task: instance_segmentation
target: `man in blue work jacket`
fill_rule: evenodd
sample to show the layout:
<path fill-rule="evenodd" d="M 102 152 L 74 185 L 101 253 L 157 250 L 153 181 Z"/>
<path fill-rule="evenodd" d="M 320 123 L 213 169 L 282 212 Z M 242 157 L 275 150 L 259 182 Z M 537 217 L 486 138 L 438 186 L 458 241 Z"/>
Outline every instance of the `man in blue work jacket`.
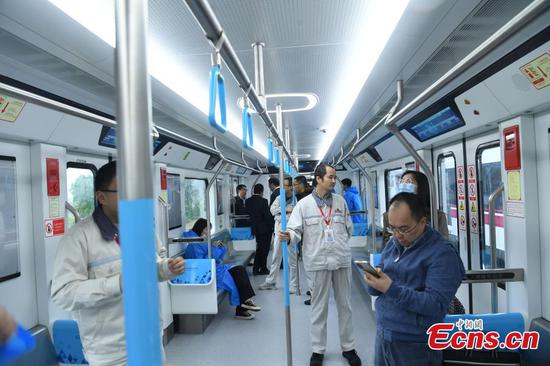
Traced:
<path fill-rule="evenodd" d="M 365 279 L 369 286 L 369 293 L 374 296 L 378 296 L 376 303 L 377 332 L 375 346 L 375 366 L 411 365 L 442 365 L 442 352 L 429 349 L 427 342 L 427 331 L 430 326 L 443 320 L 449 305 L 462 281 L 465 272 L 463 264 L 452 244 L 429 226 L 425 206 L 414 193 L 399 193 L 391 199 L 388 213 L 389 227 L 393 235 L 382 253 L 377 277 L 365 271 Z"/>

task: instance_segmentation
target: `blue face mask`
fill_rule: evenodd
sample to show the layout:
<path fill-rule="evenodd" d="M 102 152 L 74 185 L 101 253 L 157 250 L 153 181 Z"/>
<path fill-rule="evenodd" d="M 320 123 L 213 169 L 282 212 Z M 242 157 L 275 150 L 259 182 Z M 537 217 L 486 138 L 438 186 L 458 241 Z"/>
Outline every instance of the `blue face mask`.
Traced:
<path fill-rule="evenodd" d="M 398 187 L 399 194 L 400 193 L 406 192 L 409 193 L 417 194 L 417 187 L 415 184 L 409 183 L 400 183 Z"/>

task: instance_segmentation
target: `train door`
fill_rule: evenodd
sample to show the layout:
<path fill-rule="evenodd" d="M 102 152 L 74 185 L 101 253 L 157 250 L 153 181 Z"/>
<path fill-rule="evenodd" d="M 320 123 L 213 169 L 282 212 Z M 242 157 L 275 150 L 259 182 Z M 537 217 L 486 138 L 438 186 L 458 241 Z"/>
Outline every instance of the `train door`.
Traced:
<path fill-rule="evenodd" d="M 470 253 L 471 269 L 491 269 L 491 260 L 489 218 L 489 196 L 502 185 L 501 168 L 502 163 L 498 131 L 496 132 L 467 139 L 465 145 L 466 164 L 464 165 L 468 215 L 467 225 L 470 236 Z M 496 225 L 497 267 L 504 268 L 505 264 L 504 260 L 506 247 L 504 231 L 503 200 L 501 195 L 496 201 Z M 491 313 L 491 295 L 490 284 L 474 284 L 472 288 L 472 304 L 474 313 Z M 499 284 L 497 292 L 499 300 L 499 312 L 507 312 L 506 289 L 505 284 Z"/>
<path fill-rule="evenodd" d="M 34 228 L 32 220 L 33 216 L 31 196 L 31 175 L 29 145 L 0 141 L 0 265 L 0 292 L 2 299 L 2 303 L 15 318 L 27 328 L 33 327 L 38 324 L 38 305 L 36 281 L 34 240 L 33 234 Z M 17 294 L 17 296 L 9 296 L 9 294 Z"/>
<path fill-rule="evenodd" d="M 438 208 L 446 214 L 449 235 L 449 239 L 458 251 L 466 269 L 471 269 L 470 256 L 470 252 L 468 244 L 468 230 L 467 219 L 464 150 L 462 142 L 434 149 L 433 153 L 434 161 L 436 165 L 434 171 L 437 186 L 436 188 L 438 199 Z M 467 312 L 469 312 L 470 306 L 470 287 L 467 285 L 462 285 L 457 292 L 457 296 L 463 304 Z"/>

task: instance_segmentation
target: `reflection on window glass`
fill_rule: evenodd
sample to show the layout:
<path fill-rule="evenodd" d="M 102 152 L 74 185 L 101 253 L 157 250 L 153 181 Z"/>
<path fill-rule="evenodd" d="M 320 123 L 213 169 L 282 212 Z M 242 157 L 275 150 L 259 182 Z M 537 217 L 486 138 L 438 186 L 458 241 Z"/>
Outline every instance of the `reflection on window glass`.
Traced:
<path fill-rule="evenodd" d="M 456 171 L 455 155 L 441 155 L 438 160 L 439 182 L 439 195 L 440 209 L 447 215 L 447 223 L 449 235 L 449 239 L 458 250 L 458 239 L 457 200 Z"/>
<path fill-rule="evenodd" d="M 180 174 L 167 174 L 167 202 L 169 225 L 170 230 L 181 227 L 182 225 L 181 195 L 181 191 Z"/>
<path fill-rule="evenodd" d="M 68 201 L 77 211 L 82 220 L 92 214 L 95 208 L 94 178 L 94 174 L 92 170 L 87 168 L 67 167 Z M 72 226 L 75 222 L 74 214 L 68 213 L 68 227 Z"/>
<path fill-rule="evenodd" d="M 385 173 L 386 200 L 386 209 L 388 204 L 392 197 L 398 193 L 398 187 L 403 171 L 400 167 L 396 169 L 388 170 Z"/>
<path fill-rule="evenodd" d="M 485 229 L 481 231 L 482 245 L 482 268 L 491 268 L 490 229 L 489 225 L 490 221 L 489 212 L 489 195 L 502 185 L 501 172 L 501 159 L 499 146 L 482 149 L 478 156 L 478 180 L 480 204 L 482 208 L 479 212 L 481 227 Z M 497 251 L 497 268 L 505 268 L 505 248 L 503 204 L 503 196 L 501 193 L 495 202 L 496 245 Z"/>
<path fill-rule="evenodd" d="M 196 220 L 200 218 L 206 218 L 205 195 L 206 197 L 206 181 L 202 179 L 185 178 L 184 183 L 185 211 L 185 226 L 186 230 L 190 230 L 193 226 Z"/>

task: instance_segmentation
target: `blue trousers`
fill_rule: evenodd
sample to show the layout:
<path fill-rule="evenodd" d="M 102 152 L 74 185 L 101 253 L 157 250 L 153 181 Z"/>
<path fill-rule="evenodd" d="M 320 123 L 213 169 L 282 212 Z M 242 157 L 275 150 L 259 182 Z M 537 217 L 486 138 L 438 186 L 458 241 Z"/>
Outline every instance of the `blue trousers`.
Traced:
<path fill-rule="evenodd" d="M 375 351 L 374 366 L 442 366 L 442 352 L 431 350 L 426 343 L 396 342 L 398 341 L 386 341 L 381 334 L 377 332 L 375 344 Z"/>

